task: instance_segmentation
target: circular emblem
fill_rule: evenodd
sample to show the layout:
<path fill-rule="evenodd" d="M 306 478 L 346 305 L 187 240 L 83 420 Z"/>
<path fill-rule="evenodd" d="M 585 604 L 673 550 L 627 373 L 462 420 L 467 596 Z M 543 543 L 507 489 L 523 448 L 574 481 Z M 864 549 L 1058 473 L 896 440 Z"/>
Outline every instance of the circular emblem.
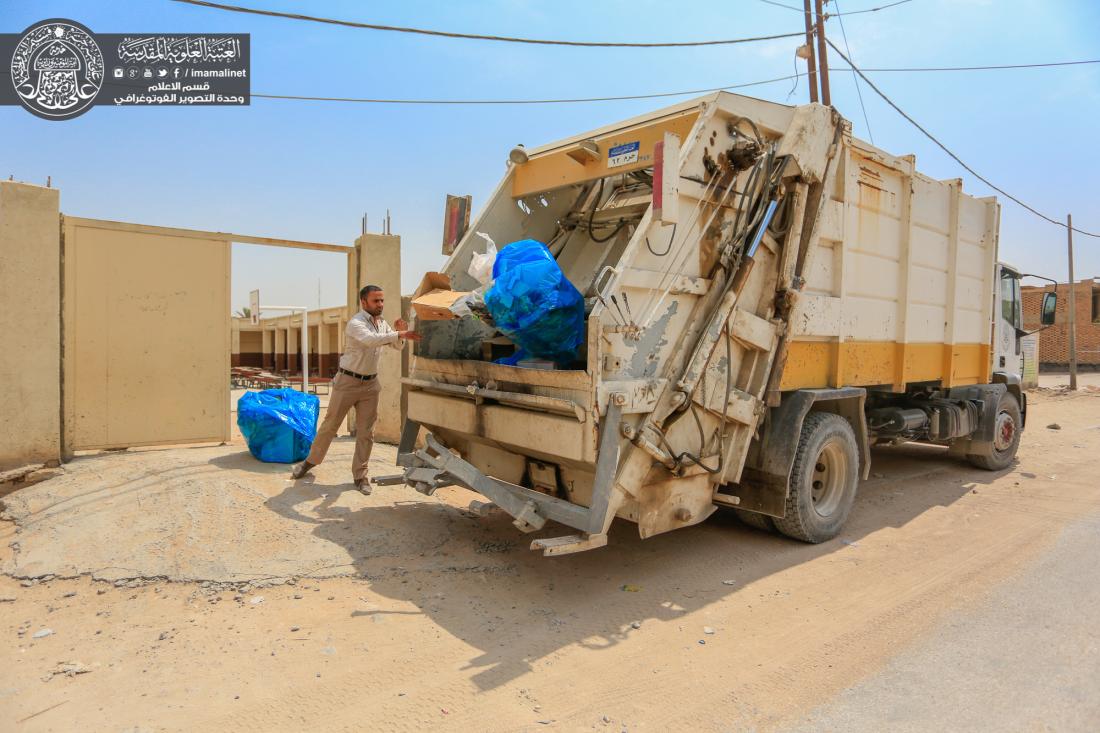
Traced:
<path fill-rule="evenodd" d="M 104 62 L 103 55 L 90 30 L 78 23 L 65 19 L 49 19 L 33 25 L 22 34 L 13 54 L 10 66 L 12 82 L 21 103 L 27 110 L 44 119 L 61 120 L 79 116 L 92 105 L 102 85 L 104 77 Z"/>

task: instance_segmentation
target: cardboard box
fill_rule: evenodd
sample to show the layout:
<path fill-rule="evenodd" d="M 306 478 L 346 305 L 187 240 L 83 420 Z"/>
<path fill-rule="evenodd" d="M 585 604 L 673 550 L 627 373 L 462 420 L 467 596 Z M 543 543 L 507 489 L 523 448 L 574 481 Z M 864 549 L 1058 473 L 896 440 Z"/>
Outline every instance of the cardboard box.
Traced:
<path fill-rule="evenodd" d="M 458 299 L 468 294 L 468 292 L 451 290 L 450 280 L 447 275 L 436 272 L 429 272 L 424 275 L 420 284 L 413 295 L 412 306 L 419 320 L 443 320 L 454 319 L 458 317 L 450 311 L 450 306 Z"/>

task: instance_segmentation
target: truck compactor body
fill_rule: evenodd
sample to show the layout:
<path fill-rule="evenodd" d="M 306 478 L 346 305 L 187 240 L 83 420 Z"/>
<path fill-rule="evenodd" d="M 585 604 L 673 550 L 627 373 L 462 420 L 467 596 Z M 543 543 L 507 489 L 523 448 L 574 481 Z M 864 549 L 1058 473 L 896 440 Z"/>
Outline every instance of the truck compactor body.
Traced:
<path fill-rule="evenodd" d="M 732 507 L 747 523 L 813 543 L 836 537 L 853 506 L 859 481 L 870 473 L 871 445 L 918 441 L 938 445 L 984 469 L 999 470 L 1013 462 L 1027 410 L 1019 379 L 1020 292 L 1017 273 L 997 262 L 999 204 L 963 193 L 961 180 L 935 180 L 916 171 L 914 156 L 893 156 L 851 136 L 850 125 L 831 108 L 813 104 L 795 107 L 719 92 L 532 150 L 514 149 L 504 178 L 444 266 L 454 290 L 474 290 L 479 284 L 466 272 L 473 254 L 486 251 L 485 233 L 499 244 L 530 238 L 547 244 L 564 273 L 586 298 L 585 339 L 576 362 L 545 370 L 493 363 L 507 340 L 475 316 L 425 322 L 406 384 L 407 412 L 398 459 L 406 483 L 425 493 L 454 483 L 472 489 L 515 518 L 516 528 L 531 533 L 552 521 L 570 528 L 562 536 L 536 539 L 531 546 L 552 555 L 601 547 L 615 516 L 636 523 L 642 538 L 699 523 L 720 507 Z"/>

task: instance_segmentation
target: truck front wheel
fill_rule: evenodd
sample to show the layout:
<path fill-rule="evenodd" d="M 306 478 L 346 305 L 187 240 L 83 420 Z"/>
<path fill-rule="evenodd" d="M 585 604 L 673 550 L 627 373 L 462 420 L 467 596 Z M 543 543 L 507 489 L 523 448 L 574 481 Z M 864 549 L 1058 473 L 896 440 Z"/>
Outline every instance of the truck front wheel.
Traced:
<path fill-rule="evenodd" d="M 985 445 L 978 453 L 968 455 L 967 458 L 972 465 L 987 470 L 1001 470 L 1012 464 L 1019 445 L 1022 422 L 1020 407 L 1014 395 L 1006 392 L 1001 395 L 998 405 L 993 440 Z"/>
<path fill-rule="evenodd" d="M 849 423 L 843 418 L 833 413 L 810 412 L 803 422 L 796 454 L 791 473 L 784 517 L 772 519 L 775 526 L 784 535 L 810 543 L 818 543 L 834 538 L 841 530 L 849 514 L 856 495 L 859 472 L 858 450 L 854 433 Z"/>

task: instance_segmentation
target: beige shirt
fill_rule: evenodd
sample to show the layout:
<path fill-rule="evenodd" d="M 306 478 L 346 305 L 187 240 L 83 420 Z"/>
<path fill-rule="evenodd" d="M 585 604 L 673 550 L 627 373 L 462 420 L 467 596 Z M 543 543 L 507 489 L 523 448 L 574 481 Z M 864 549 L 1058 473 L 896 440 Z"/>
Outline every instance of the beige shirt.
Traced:
<path fill-rule="evenodd" d="M 347 324 L 345 349 L 339 361 L 340 368 L 362 375 L 372 375 L 377 373 L 381 349 L 387 345 L 399 350 L 404 347 L 404 340 L 399 338 L 397 332 L 382 318 L 375 319 L 361 309 Z"/>

